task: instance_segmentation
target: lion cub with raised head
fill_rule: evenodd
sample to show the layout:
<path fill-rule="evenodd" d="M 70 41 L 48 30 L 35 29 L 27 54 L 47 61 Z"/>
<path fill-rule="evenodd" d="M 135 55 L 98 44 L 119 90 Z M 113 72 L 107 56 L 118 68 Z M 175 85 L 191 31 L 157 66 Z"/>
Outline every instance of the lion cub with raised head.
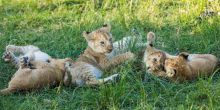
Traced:
<path fill-rule="evenodd" d="M 107 56 L 107 54 L 111 53 L 114 49 L 112 40 L 112 36 L 110 32 L 112 26 L 108 25 L 103 25 L 103 27 L 91 32 L 83 32 L 83 35 L 86 40 L 88 44 L 88 46 L 84 52 L 84 53 L 80 55 L 76 62 L 67 62 L 65 66 L 66 68 L 66 72 L 64 80 L 64 84 L 66 85 L 73 84 L 78 86 L 87 85 L 98 85 L 104 83 L 108 81 L 113 80 L 117 77 L 118 77 L 118 74 L 115 74 L 109 77 L 102 79 L 99 78 L 102 76 L 102 70 L 110 67 L 115 66 L 127 60 L 132 59 L 134 58 L 134 54 L 130 52 L 128 52 L 114 56 L 109 59 Z"/>
<path fill-rule="evenodd" d="M 144 62 L 146 66 L 146 70 L 147 72 L 152 74 L 158 77 L 161 77 L 166 75 L 165 71 L 164 70 L 164 63 L 166 58 L 171 58 L 176 56 L 171 55 L 166 52 L 155 48 L 153 43 L 154 43 L 156 37 L 154 33 L 153 32 L 149 32 L 147 35 L 147 45 L 144 55 L 143 62 Z"/>
<path fill-rule="evenodd" d="M 192 80 L 201 75 L 204 76 L 204 75 L 206 76 L 210 75 L 216 70 L 218 65 L 219 65 L 219 60 L 216 56 L 209 54 L 189 54 L 184 52 L 174 58 L 167 58 L 165 61 L 165 66 L 166 76 L 170 79 L 174 81 L 179 81 Z"/>
<path fill-rule="evenodd" d="M 28 90 L 37 89 L 50 85 L 56 85 L 60 84 L 63 80 L 65 72 L 65 68 L 64 66 L 66 61 L 73 61 L 69 58 L 63 59 L 50 59 L 50 63 L 42 61 L 34 61 L 28 62 L 36 69 L 30 69 L 28 65 L 27 67 L 27 59 L 24 57 L 19 60 L 20 62 L 20 66 L 16 73 L 14 74 L 9 83 L 7 88 L 0 91 L 0 94 L 5 95 L 12 93 L 19 90 Z"/>

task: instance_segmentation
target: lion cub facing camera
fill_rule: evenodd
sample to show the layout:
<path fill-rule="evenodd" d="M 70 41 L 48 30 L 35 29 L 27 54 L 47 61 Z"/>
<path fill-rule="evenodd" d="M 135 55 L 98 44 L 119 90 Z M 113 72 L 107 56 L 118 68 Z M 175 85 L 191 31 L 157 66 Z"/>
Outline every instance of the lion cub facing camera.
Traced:
<path fill-rule="evenodd" d="M 115 74 L 109 77 L 102 79 L 99 78 L 102 76 L 102 70 L 110 67 L 115 66 L 127 60 L 134 58 L 134 54 L 130 52 L 123 53 L 112 57 L 113 58 L 108 58 L 107 55 L 108 54 L 112 52 L 114 48 L 113 45 L 111 33 L 110 34 L 111 26 L 109 25 L 103 25 L 103 27 L 91 32 L 83 32 L 83 35 L 86 40 L 88 44 L 88 46 L 84 52 L 76 61 L 77 62 L 67 62 L 65 65 L 66 69 L 66 73 L 64 79 L 64 84 L 66 85 L 73 84 L 78 86 L 87 85 L 97 85 L 113 80 L 117 77 L 118 77 L 118 74 Z"/>
<path fill-rule="evenodd" d="M 158 77 L 162 77 L 166 76 L 166 74 L 164 70 L 164 63 L 166 58 L 171 58 L 176 56 L 171 55 L 166 52 L 155 48 L 153 42 L 154 44 L 154 41 L 156 37 L 154 33 L 153 32 L 149 32 L 147 35 L 147 45 L 144 55 L 143 62 L 145 63 L 146 67 L 146 71 L 151 74 L 153 74 L 153 75 Z"/>
<path fill-rule="evenodd" d="M 199 76 L 200 75 L 204 76 L 203 75 L 207 76 L 212 74 L 217 68 L 217 67 L 219 64 L 219 60 L 216 56 L 209 54 L 190 54 L 183 52 L 184 53 L 179 53 L 181 54 L 174 58 L 167 58 L 165 61 L 165 68 L 166 74 L 168 78 L 174 81 L 179 81 L 192 80 Z"/>

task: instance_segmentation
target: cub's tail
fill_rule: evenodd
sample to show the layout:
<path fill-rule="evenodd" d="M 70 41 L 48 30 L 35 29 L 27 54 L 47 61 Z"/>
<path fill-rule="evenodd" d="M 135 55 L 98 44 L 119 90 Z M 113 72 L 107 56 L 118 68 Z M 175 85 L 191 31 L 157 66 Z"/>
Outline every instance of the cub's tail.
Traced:
<path fill-rule="evenodd" d="M 154 44 L 155 38 L 156 38 L 154 33 L 153 32 L 149 32 L 147 35 L 147 45 L 153 47 L 153 42 Z"/>
<path fill-rule="evenodd" d="M 10 88 L 6 88 L 0 91 L 0 95 L 8 95 L 16 91 L 15 89 Z"/>

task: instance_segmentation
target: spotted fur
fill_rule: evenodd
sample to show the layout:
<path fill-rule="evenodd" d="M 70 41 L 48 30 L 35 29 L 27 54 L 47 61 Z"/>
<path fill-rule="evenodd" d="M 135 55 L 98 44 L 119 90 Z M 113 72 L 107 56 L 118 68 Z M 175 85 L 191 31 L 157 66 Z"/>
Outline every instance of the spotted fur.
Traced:
<path fill-rule="evenodd" d="M 67 85 L 73 84 L 78 86 L 87 85 L 97 85 L 105 83 L 105 82 L 114 80 L 118 75 L 119 74 L 115 74 L 109 77 L 102 79 L 101 78 L 102 74 L 102 70 L 112 67 L 113 67 L 121 63 L 130 59 L 134 58 L 134 54 L 130 52 L 119 54 L 109 59 L 106 54 L 107 54 L 111 53 L 114 49 L 113 43 L 112 40 L 112 36 L 110 32 L 112 26 L 108 25 L 104 25 L 104 26 L 94 31 L 90 32 L 84 32 L 83 35 L 87 42 L 88 46 L 84 53 L 80 55 L 80 56 L 76 61 L 76 62 L 66 64 L 66 72 L 64 80 L 64 84 Z"/>

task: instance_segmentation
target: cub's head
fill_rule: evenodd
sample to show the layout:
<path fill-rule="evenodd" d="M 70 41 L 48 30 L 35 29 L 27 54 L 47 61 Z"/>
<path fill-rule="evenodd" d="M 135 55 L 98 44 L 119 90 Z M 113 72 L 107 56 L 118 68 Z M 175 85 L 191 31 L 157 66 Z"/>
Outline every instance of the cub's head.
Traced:
<path fill-rule="evenodd" d="M 146 62 L 146 66 L 147 72 L 148 72 L 156 76 L 163 76 L 162 71 L 164 71 L 164 63 L 166 58 L 166 54 L 162 51 L 158 50 L 159 49 L 154 48 L 153 44 L 155 40 L 156 37 L 154 33 L 153 32 L 149 32 L 148 34 L 147 32 L 147 46 L 145 51 L 144 60 L 145 64 Z"/>
<path fill-rule="evenodd" d="M 87 42 L 89 47 L 94 51 L 98 53 L 108 53 L 112 52 L 113 49 L 112 36 L 110 32 L 111 28 L 112 27 L 108 24 L 109 25 L 102 25 L 104 26 L 94 31 L 90 32 L 83 32 L 83 36 L 84 36 Z"/>
<path fill-rule="evenodd" d="M 179 73 L 185 73 L 185 67 L 187 64 L 187 56 L 181 54 L 176 57 L 172 58 L 168 58 L 165 60 L 165 64 L 164 66 L 166 73 L 166 77 L 171 78 L 182 77 L 180 76 L 184 75 Z"/>
<path fill-rule="evenodd" d="M 158 52 L 154 52 L 147 56 L 145 63 L 146 61 L 146 67 L 147 71 L 157 76 L 159 76 L 161 75 L 156 73 L 159 71 L 164 71 L 164 64 L 166 57 L 165 53 L 161 51 L 156 51 Z"/>

